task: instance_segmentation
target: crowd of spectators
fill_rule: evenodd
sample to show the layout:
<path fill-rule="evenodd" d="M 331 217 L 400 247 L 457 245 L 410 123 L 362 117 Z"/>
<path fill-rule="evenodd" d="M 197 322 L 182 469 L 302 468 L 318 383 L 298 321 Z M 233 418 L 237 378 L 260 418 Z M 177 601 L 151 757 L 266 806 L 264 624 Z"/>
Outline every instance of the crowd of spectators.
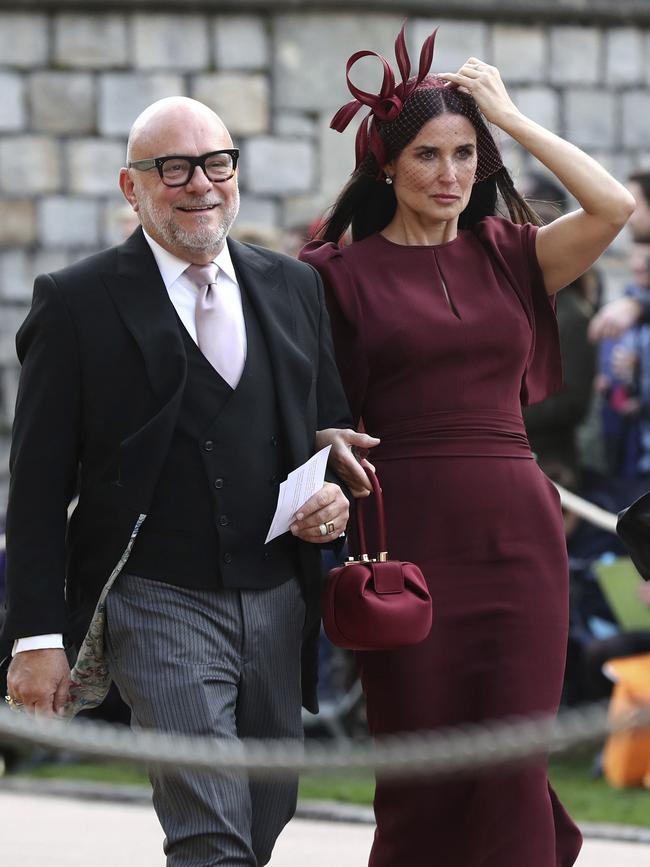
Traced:
<path fill-rule="evenodd" d="M 564 368 L 564 385 L 560 391 L 540 404 L 527 408 L 524 413 L 531 447 L 541 467 L 552 480 L 612 513 L 617 513 L 650 488 L 650 171 L 631 175 L 627 183 L 638 205 L 628 225 L 631 237 L 626 262 L 626 282 L 621 296 L 604 303 L 603 277 L 595 268 L 557 295 L 557 309 Z M 626 632 L 618 622 L 597 582 L 595 565 L 602 559 L 627 553 L 616 537 L 567 511 L 565 521 L 571 573 L 571 624 L 564 700 L 571 704 L 602 699 L 610 693 L 611 684 L 601 671 L 607 658 L 650 652 L 650 631 Z M 568 208 L 563 191 L 548 179 L 532 175 L 524 180 L 524 191 L 544 220 Z M 650 605 L 650 595 L 640 589 L 638 605 Z"/>

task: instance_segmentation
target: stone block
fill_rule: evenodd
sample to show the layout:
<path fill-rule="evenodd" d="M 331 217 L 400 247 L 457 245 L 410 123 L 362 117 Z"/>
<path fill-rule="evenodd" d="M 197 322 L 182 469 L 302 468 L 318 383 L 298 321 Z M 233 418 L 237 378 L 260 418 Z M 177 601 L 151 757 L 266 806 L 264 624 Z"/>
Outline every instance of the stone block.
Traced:
<path fill-rule="evenodd" d="M 601 57 L 601 35 L 598 29 L 590 27 L 570 26 L 551 27 L 550 40 L 550 80 L 561 85 L 580 84 L 594 84 L 603 81 Z"/>
<path fill-rule="evenodd" d="M 38 206 L 39 233 L 43 246 L 70 248 L 76 247 L 97 248 L 99 244 L 99 207 L 97 202 L 85 199 L 60 196 L 41 199 Z"/>
<path fill-rule="evenodd" d="M 104 139 L 89 138 L 87 139 L 74 139 L 66 143 L 65 152 L 70 188 L 73 193 L 96 195 L 115 195 L 119 188 L 119 172 L 126 160 L 126 146 L 124 142 L 112 141 Z"/>
<path fill-rule="evenodd" d="M 6 365 L 1 364 L 0 369 L 0 513 L 5 516 L 9 482 L 9 455 L 11 439 L 11 427 L 15 409 L 20 369 L 16 360 L 9 360 Z M 14 338 L 8 336 L 4 338 L 0 337 L 0 357 L 6 350 L 7 354 L 12 351 L 15 359 Z"/>
<path fill-rule="evenodd" d="M 231 16 L 222 15 L 214 19 L 214 43 L 217 67 L 221 70 L 260 70 L 268 66 L 270 57 L 269 38 L 266 22 L 263 18 L 251 15 Z"/>
<path fill-rule="evenodd" d="M 622 136 L 624 146 L 630 148 L 639 148 L 647 152 L 650 139 L 650 93 L 645 89 L 635 89 L 622 94 L 622 108 L 623 114 L 622 125 Z"/>
<path fill-rule="evenodd" d="M 22 130 L 26 124 L 26 115 L 23 80 L 20 75 L 13 72 L 0 72 L 0 92 L 2 96 L 0 103 L 0 132 L 17 132 Z"/>
<path fill-rule="evenodd" d="M 561 131 L 560 110 L 560 97 L 558 92 L 548 87 L 522 87 L 510 90 L 511 95 L 516 105 L 526 116 L 557 134 Z"/>
<path fill-rule="evenodd" d="M 19 249 L 0 251 L 0 300 L 11 302 L 11 308 L 4 305 L 0 306 L 2 325 L 0 329 L 1 334 L 9 333 L 13 335 L 25 316 L 21 311 L 18 317 L 8 315 L 18 302 L 31 303 L 34 279 L 37 275 L 52 271 L 57 271 L 67 265 L 70 260 L 64 250 L 39 250 L 35 252 Z M 11 358 L 16 358 L 12 349 Z M 0 356 L 0 364 L 5 359 Z"/>
<path fill-rule="evenodd" d="M 367 48 L 392 57 L 395 37 L 401 25 L 402 15 L 337 13 L 277 14 L 273 20 L 273 40 L 272 44 L 274 97 L 273 102 L 276 109 L 295 109 L 313 111 L 315 105 L 323 111 L 335 110 L 351 99 L 345 80 L 345 65 L 350 55 L 361 48 Z M 373 58 L 364 58 L 352 69 L 353 82 L 363 89 L 378 92 L 382 82 L 381 64 Z"/>
<path fill-rule="evenodd" d="M 129 43 L 126 17 L 118 14 L 80 14 L 62 13 L 54 17 L 53 33 L 54 47 L 54 59 L 58 67 L 99 69 L 127 67 L 129 61 Z"/>
<path fill-rule="evenodd" d="M 320 182 L 319 186 L 321 194 L 333 200 L 349 178 L 355 166 L 355 138 L 358 124 L 353 123 L 341 134 L 329 128 L 330 117 L 328 113 L 320 116 L 318 131 L 319 174 Z"/>
<path fill-rule="evenodd" d="M 407 42 L 412 63 L 412 72 L 417 71 L 421 47 L 425 39 L 438 27 L 433 57 L 432 72 L 455 72 L 471 55 L 491 63 L 491 52 L 489 46 L 489 30 L 487 25 L 481 22 L 416 18 L 407 25 Z M 388 56 L 393 64 L 393 53 L 391 49 Z"/>
<path fill-rule="evenodd" d="M 211 65 L 208 21 L 206 17 L 198 15 L 152 14 L 134 14 L 132 26 L 133 46 L 133 64 L 136 69 L 191 70 L 203 69 Z"/>
<path fill-rule="evenodd" d="M 27 274 L 29 279 L 32 283 L 36 276 L 43 273 L 48 273 L 57 271 L 65 267 L 73 261 L 76 261 L 64 249 L 39 249 L 33 257 L 28 256 L 27 267 Z"/>
<path fill-rule="evenodd" d="M 307 142 L 275 137 L 261 137 L 248 140 L 243 148 L 243 164 L 245 168 L 244 187 L 246 192 L 265 195 L 272 194 L 283 195 L 307 190 L 311 188 L 314 177 L 314 154 L 312 146 Z"/>
<path fill-rule="evenodd" d="M 286 137 L 307 138 L 312 138 L 316 133 L 316 127 L 314 122 L 310 116 L 296 112 L 285 112 L 278 112 L 273 119 L 274 133 L 279 136 Z"/>
<path fill-rule="evenodd" d="M 515 187 L 518 178 L 532 168 L 530 156 L 527 151 L 511 138 L 501 132 L 497 137 L 499 149 L 503 163 L 506 167 L 515 181 Z"/>
<path fill-rule="evenodd" d="M 545 79 L 548 65 L 547 46 L 544 29 L 540 27 L 512 25 L 495 25 L 492 31 L 494 52 L 493 59 L 505 82 L 539 82 Z"/>
<path fill-rule="evenodd" d="M 11 426 L 13 418 L 18 388 L 19 368 L 16 363 L 10 366 L 0 368 L 0 514 L 5 515 L 7 505 L 9 482 L 9 457 Z"/>
<path fill-rule="evenodd" d="M 182 76 L 166 74 L 157 74 L 105 73 L 100 77 L 99 96 L 99 115 L 98 130 L 101 135 L 128 135 L 131 126 L 135 119 L 149 104 L 164 97 L 186 95 Z"/>
<path fill-rule="evenodd" d="M 589 151 L 590 155 L 606 169 L 611 174 L 624 184 L 628 176 L 633 170 L 633 163 L 629 154 L 620 148 L 601 150 L 594 148 Z"/>
<path fill-rule="evenodd" d="M 32 282 L 27 273 L 27 253 L 19 248 L 0 252 L 0 299 L 13 301 L 20 300 L 26 303 L 30 302 L 32 291 Z M 4 322 L 1 330 L 6 334 Z M 3 318 L 6 311 L 2 310 Z"/>
<path fill-rule="evenodd" d="M 285 197 L 282 203 L 282 224 L 286 229 L 306 238 L 308 229 L 318 221 L 333 202 L 333 197 L 328 197 L 320 192 Z"/>
<path fill-rule="evenodd" d="M 605 80 L 608 86 L 620 84 L 639 84 L 644 81 L 644 51 L 643 36 L 640 30 L 630 27 L 623 28 L 613 28 L 608 31 L 606 37 L 606 75 Z"/>
<path fill-rule="evenodd" d="M 0 199 L 0 212 L 2 216 L 0 223 L 0 247 L 25 246 L 33 244 L 36 238 L 36 218 L 34 202 L 29 199 Z"/>
<path fill-rule="evenodd" d="M 580 147 L 588 148 L 604 148 L 613 147 L 617 139 L 617 108 L 615 94 L 602 91 L 579 88 L 569 88 L 565 94 L 566 137 L 572 142 Z"/>
<path fill-rule="evenodd" d="M 45 136 L 34 136 L 25 135 L 0 140 L 0 191 L 25 196 L 41 193 L 51 193 L 60 189 L 62 180 L 60 153 L 58 143 L 52 139 Z"/>
<path fill-rule="evenodd" d="M 37 131 L 45 132 L 68 133 L 90 132 L 96 128 L 96 103 L 94 79 L 90 73 L 38 72 L 29 77 L 28 90 L 32 127 Z"/>
<path fill-rule="evenodd" d="M 239 237 L 243 227 L 253 226 L 279 230 L 279 208 L 277 202 L 270 198 L 265 198 L 243 193 L 241 197 L 239 214 L 233 229 L 233 237 Z M 260 240 L 253 243 L 262 243 Z"/>
<path fill-rule="evenodd" d="M 23 306 L 12 303 L 2 305 L 2 316 L 0 316 L 0 365 L 5 366 L 18 367 L 15 345 L 15 334 L 27 315 L 31 294 L 31 282 L 30 280 L 29 295 Z M 3 275 L 5 262 L 3 260 L 3 254 L 0 254 L 0 286 L 5 286 Z"/>
<path fill-rule="evenodd" d="M 8 480 L 8 447 L 10 443 L 11 424 L 13 419 L 17 394 L 20 368 L 17 361 L 11 360 L 6 363 L 6 367 L 3 363 L 0 367 L 0 491 L 4 490 L 4 485 Z M 14 340 L 8 339 L 6 341 L 9 351 L 13 348 Z M 6 506 L 6 500 L 0 500 L 1 506 Z M 5 509 L 0 514 L 5 515 Z"/>
<path fill-rule="evenodd" d="M 29 252 L 23 249 L 12 249 L 0 254 L 0 298 L 13 302 L 23 302 L 28 305 L 31 301 L 34 279 L 38 274 L 55 271 L 67 265 L 70 261 L 65 251 L 61 250 L 39 250 L 35 252 Z M 11 321 L 10 325 L 13 333 L 22 320 L 21 318 L 16 322 Z M 2 312 L 3 318 L 7 311 L 5 307 Z"/>
<path fill-rule="evenodd" d="M 218 73 L 197 76 L 193 81 L 191 87 L 191 95 L 211 108 L 221 117 L 233 136 L 255 135 L 268 132 L 270 120 L 269 87 L 267 77 L 259 74 Z"/>
<path fill-rule="evenodd" d="M 48 21 L 46 15 L 38 13 L 14 13 L 0 12 L 0 61 L 3 66 L 11 66 L 28 69 L 45 65 L 48 59 Z"/>
<path fill-rule="evenodd" d="M 123 242 L 138 227 L 139 223 L 137 215 L 123 197 L 117 197 L 104 204 L 101 219 L 101 242 L 108 247 Z"/>

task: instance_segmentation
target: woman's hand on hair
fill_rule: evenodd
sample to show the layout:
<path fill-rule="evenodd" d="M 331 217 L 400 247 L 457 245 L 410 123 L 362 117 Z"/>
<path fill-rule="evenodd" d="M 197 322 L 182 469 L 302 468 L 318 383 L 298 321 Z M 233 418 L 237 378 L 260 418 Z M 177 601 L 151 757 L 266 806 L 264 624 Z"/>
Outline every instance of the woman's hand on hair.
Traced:
<path fill-rule="evenodd" d="M 460 68 L 457 73 L 441 73 L 438 77 L 473 97 L 482 113 L 488 121 L 499 126 L 510 115 L 518 110 L 509 95 L 499 73 L 498 69 L 474 57 L 470 57 Z"/>
<path fill-rule="evenodd" d="M 329 457 L 329 463 L 336 474 L 347 486 L 354 497 L 362 497 L 371 494 L 371 485 L 362 466 L 367 466 L 374 470 L 374 466 L 366 460 L 368 450 L 379 444 L 380 440 L 365 433 L 359 433 L 351 429 L 328 428 L 316 432 L 316 449 L 319 450 L 328 445 L 332 446 Z"/>

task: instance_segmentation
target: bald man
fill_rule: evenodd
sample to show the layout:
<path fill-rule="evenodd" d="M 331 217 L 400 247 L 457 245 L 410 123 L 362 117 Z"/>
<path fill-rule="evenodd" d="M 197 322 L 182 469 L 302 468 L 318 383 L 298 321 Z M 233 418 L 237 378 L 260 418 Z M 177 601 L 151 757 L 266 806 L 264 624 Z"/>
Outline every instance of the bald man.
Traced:
<path fill-rule="evenodd" d="M 237 175 L 238 153 L 222 120 L 204 105 L 182 97 L 156 101 L 134 122 L 118 184 L 141 224 L 125 243 L 35 280 L 33 305 L 16 338 L 22 368 L 11 455 L 12 484 L 7 519 L 7 614 L 3 636 L 15 643 L 7 684 L 10 704 L 33 714 L 70 714 L 99 700 L 113 678 L 138 727 L 220 738 L 302 738 L 300 703 L 315 711 L 320 544 L 335 544 L 348 522 L 348 500 L 334 478 L 300 508 L 289 532 L 265 545 L 281 479 L 313 454 L 317 429 L 349 426 L 350 418 L 335 366 L 320 279 L 311 268 L 286 256 L 227 239 L 239 206 Z M 182 770 L 166 776 L 152 770 L 154 804 L 164 830 L 168 867 L 255 867 L 268 863 L 275 840 L 295 809 L 297 781 L 260 782 L 238 775 L 199 776 Z M 74 645 L 80 653 L 71 677 L 64 645 Z M 76 491 L 80 498 L 69 523 L 66 511 Z"/>

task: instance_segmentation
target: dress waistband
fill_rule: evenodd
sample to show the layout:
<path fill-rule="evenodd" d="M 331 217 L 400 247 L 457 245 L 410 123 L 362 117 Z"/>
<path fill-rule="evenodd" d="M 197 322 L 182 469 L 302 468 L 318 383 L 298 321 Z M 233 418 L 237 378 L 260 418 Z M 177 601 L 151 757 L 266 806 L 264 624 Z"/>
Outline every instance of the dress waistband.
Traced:
<path fill-rule="evenodd" d="M 365 419 L 368 432 L 381 438 L 381 444 L 371 450 L 369 460 L 392 460 L 404 458 L 450 456 L 533 458 L 521 414 L 503 410 L 487 409 L 454 410 L 425 413 L 413 418 L 400 418 L 373 426 L 370 418 Z"/>

